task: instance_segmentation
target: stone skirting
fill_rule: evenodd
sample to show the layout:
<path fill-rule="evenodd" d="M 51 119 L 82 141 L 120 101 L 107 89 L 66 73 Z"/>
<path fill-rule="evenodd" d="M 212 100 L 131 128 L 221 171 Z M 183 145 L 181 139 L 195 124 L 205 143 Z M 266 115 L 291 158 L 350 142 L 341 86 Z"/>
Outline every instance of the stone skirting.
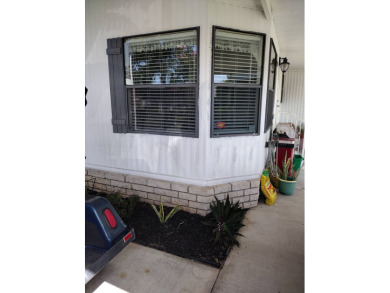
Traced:
<path fill-rule="evenodd" d="M 160 197 L 165 206 L 171 206 L 181 205 L 183 210 L 192 213 L 196 213 L 205 216 L 210 210 L 209 206 L 212 201 L 215 200 L 214 195 L 220 200 L 226 199 L 227 195 L 235 203 L 239 201 L 243 208 L 250 208 L 258 205 L 260 178 L 212 186 L 203 187 L 180 183 L 154 179 L 150 178 L 118 173 L 92 169 L 86 169 L 85 176 L 86 184 L 91 188 L 93 187 L 96 191 L 108 193 L 117 193 L 124 197 L 128 197 L 134 195 L 138 195 L 141 201 L 157 204 L 160 204 Z"/>

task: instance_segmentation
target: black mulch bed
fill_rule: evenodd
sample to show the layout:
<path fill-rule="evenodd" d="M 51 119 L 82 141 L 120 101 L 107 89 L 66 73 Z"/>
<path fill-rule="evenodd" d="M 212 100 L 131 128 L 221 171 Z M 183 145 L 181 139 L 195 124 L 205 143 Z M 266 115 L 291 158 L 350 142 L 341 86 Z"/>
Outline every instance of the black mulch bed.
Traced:
<path fill-rule="evenodd" d="M 150 204 L 142 202 L 138 202 L 131 217 L 123 220 L 127 225 L 134 228 L 135 234 L 135 243 L 167 252 L 184 258 L 191 259 L 211 265 L 219 268 L 225 261 L 230 250 L 231 246 L 226 247 L 221 243 L 214 243 L 213 234 L 213 227 L 203 225 L 200 221 L 206 221 L 210 219 L 211 214 L 204 217 L 196 214 L 192 214 L 181 210 L 176 213 L 168 222 L 163 225 L 160 223 L 155 213 Z M 106 196 L 106 193 L 99 193 L 95 191 L 88 191 L 87 199 L 94 196 Z M 167 215 L 172 208 L 170 207 L 164 207 L 164 214 Z"/>
<path fill-rule="evenodd" d="M 186 258 L 192 259 L 218 267 L 223 263 L 227 256 L 230 247 L 225 247 L 221 244 L 213 242 L 213 228 L 202 224 L 201 221 L 207 220 L 210 216 L 203 217 L 199 215 L 193 214 L 180 210 L 166 223 L 162 226 L 150 204 L 139 202 L 135 208 L 132 217 L 125 223 L 133 227 L 135 232 L 136 237 L 134 242 L 143 245 L 154 248 Z M 164 208 L 164 212 L 166 216 L 172 208 Z"/>

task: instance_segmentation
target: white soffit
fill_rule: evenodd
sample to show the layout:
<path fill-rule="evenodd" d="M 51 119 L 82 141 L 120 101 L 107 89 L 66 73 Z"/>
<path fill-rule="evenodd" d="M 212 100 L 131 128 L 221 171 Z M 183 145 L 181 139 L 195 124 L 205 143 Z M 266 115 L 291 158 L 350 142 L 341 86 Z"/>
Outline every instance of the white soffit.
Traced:
<path fill-rule="evenodd" d="M 304 0 L 268 0 L 270 4 L 276 32 L 278 38 L 280 50 L 278 53 L 280 57 L 287 57 L 290 64 L 290 69 L 304 69 Z"/>

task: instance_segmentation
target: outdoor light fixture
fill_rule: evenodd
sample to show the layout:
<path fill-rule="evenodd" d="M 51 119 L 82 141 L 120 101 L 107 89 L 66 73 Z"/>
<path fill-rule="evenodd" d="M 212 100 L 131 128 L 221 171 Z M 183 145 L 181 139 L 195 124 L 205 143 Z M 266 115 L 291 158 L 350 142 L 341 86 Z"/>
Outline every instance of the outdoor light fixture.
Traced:
<path fill-rule="evenodd" d="M 279 58 L 279 64 L 282 71 L 284 73 L 289 69 L 290 63 L 289 63 L 287 58 L 286 57 L 284 58 Z"/>
<path fill-rule="evenodd" d="M 284 82 L 284 74 L 289 68 L 290 64 L 287 59 L 286 57 L 284 58 L 279 58 L 279 63 L 280 69 L 281 69 L 283 74 L 282 79 L 282 84 L 281 101 L 280 100 L 281 104 L 283 100 Z"/>

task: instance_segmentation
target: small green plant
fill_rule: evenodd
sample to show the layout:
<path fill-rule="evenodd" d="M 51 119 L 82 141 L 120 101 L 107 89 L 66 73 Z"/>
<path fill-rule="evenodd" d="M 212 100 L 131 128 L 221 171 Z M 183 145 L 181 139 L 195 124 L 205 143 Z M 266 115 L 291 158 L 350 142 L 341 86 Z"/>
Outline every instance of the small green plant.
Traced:
<path fill-rule="evenodd" d="M 115 193 L 113 194 L 108 194 L 107 193 L 106 198 L 117 211 L 119 215 L 119 211 L 121 208 L 122 210 L 124 205 L 124 201 L 123 199 L 119 194 Z"/>
<path fill-rule="evenodd" d="M 221 240 L 226 247 L 231 243 L 236 244 L 239 248 L 240 244 L 235 237 L 240 236 L 244 236 L 237 232 L 241 227 L 246 226 L 241 223 L 244 216 L 244 210 L 240 206 L 239 202 L 232 204 L 229 199 L 229 196 L 227 196 L 226 202 L 221 201 L 215 196 L 216 201 L 213 201 L 210 206 L 212 217 L 209 221 L 202 221 L 202 224 L 209 226 L 214 227 L 213 232 L 214 242 Z"/>
<path fill-rule="evenodd" d="M 140 199 L 141 198 L 137 195 L 133 195 L 125 199 L 125 202 L 127 202 L 126 211 L 128 218 L 130 218 L 133 213 L 136 206 Z"/>
<path fill-rule="evenodd" d="M 278 177 L 283 180 L 292 181 L 296 181 L 299 175 L 301 168 L 301 167 L 296 171 L 291 167 L 290 169 L 291 162 L 291 158 L 287 159 L 287 152 L 286 152 L 284 160 L 282 163 L 282 166 L 283 170 L 281 170 L 278 166 Z"/>
<path fill-rule="evenodd" d="M 108 194 L 107 193 L 106 198 L 111 204 L 118 213 L 121 218 L 124 219 L 129 219 L 133 213 L 134 209 L 136 205 L 139 201 L 139 196 L 135 195 L 131 196 L 127 198 L 122 198 L 119 194 L 115 193 L 116 194 Z"/>
<path fill-rule="evenodd" d="M 167 216 L 164 216 L 164 210 L 162 200 L 160 196 L 160 210 L 158 211 L 154 204 L 150 204 L 155 212 L 161 224 L 164 224 L 178 212 L 181 208 L 181 206 L 175 206 L 170 212 Z"/>

